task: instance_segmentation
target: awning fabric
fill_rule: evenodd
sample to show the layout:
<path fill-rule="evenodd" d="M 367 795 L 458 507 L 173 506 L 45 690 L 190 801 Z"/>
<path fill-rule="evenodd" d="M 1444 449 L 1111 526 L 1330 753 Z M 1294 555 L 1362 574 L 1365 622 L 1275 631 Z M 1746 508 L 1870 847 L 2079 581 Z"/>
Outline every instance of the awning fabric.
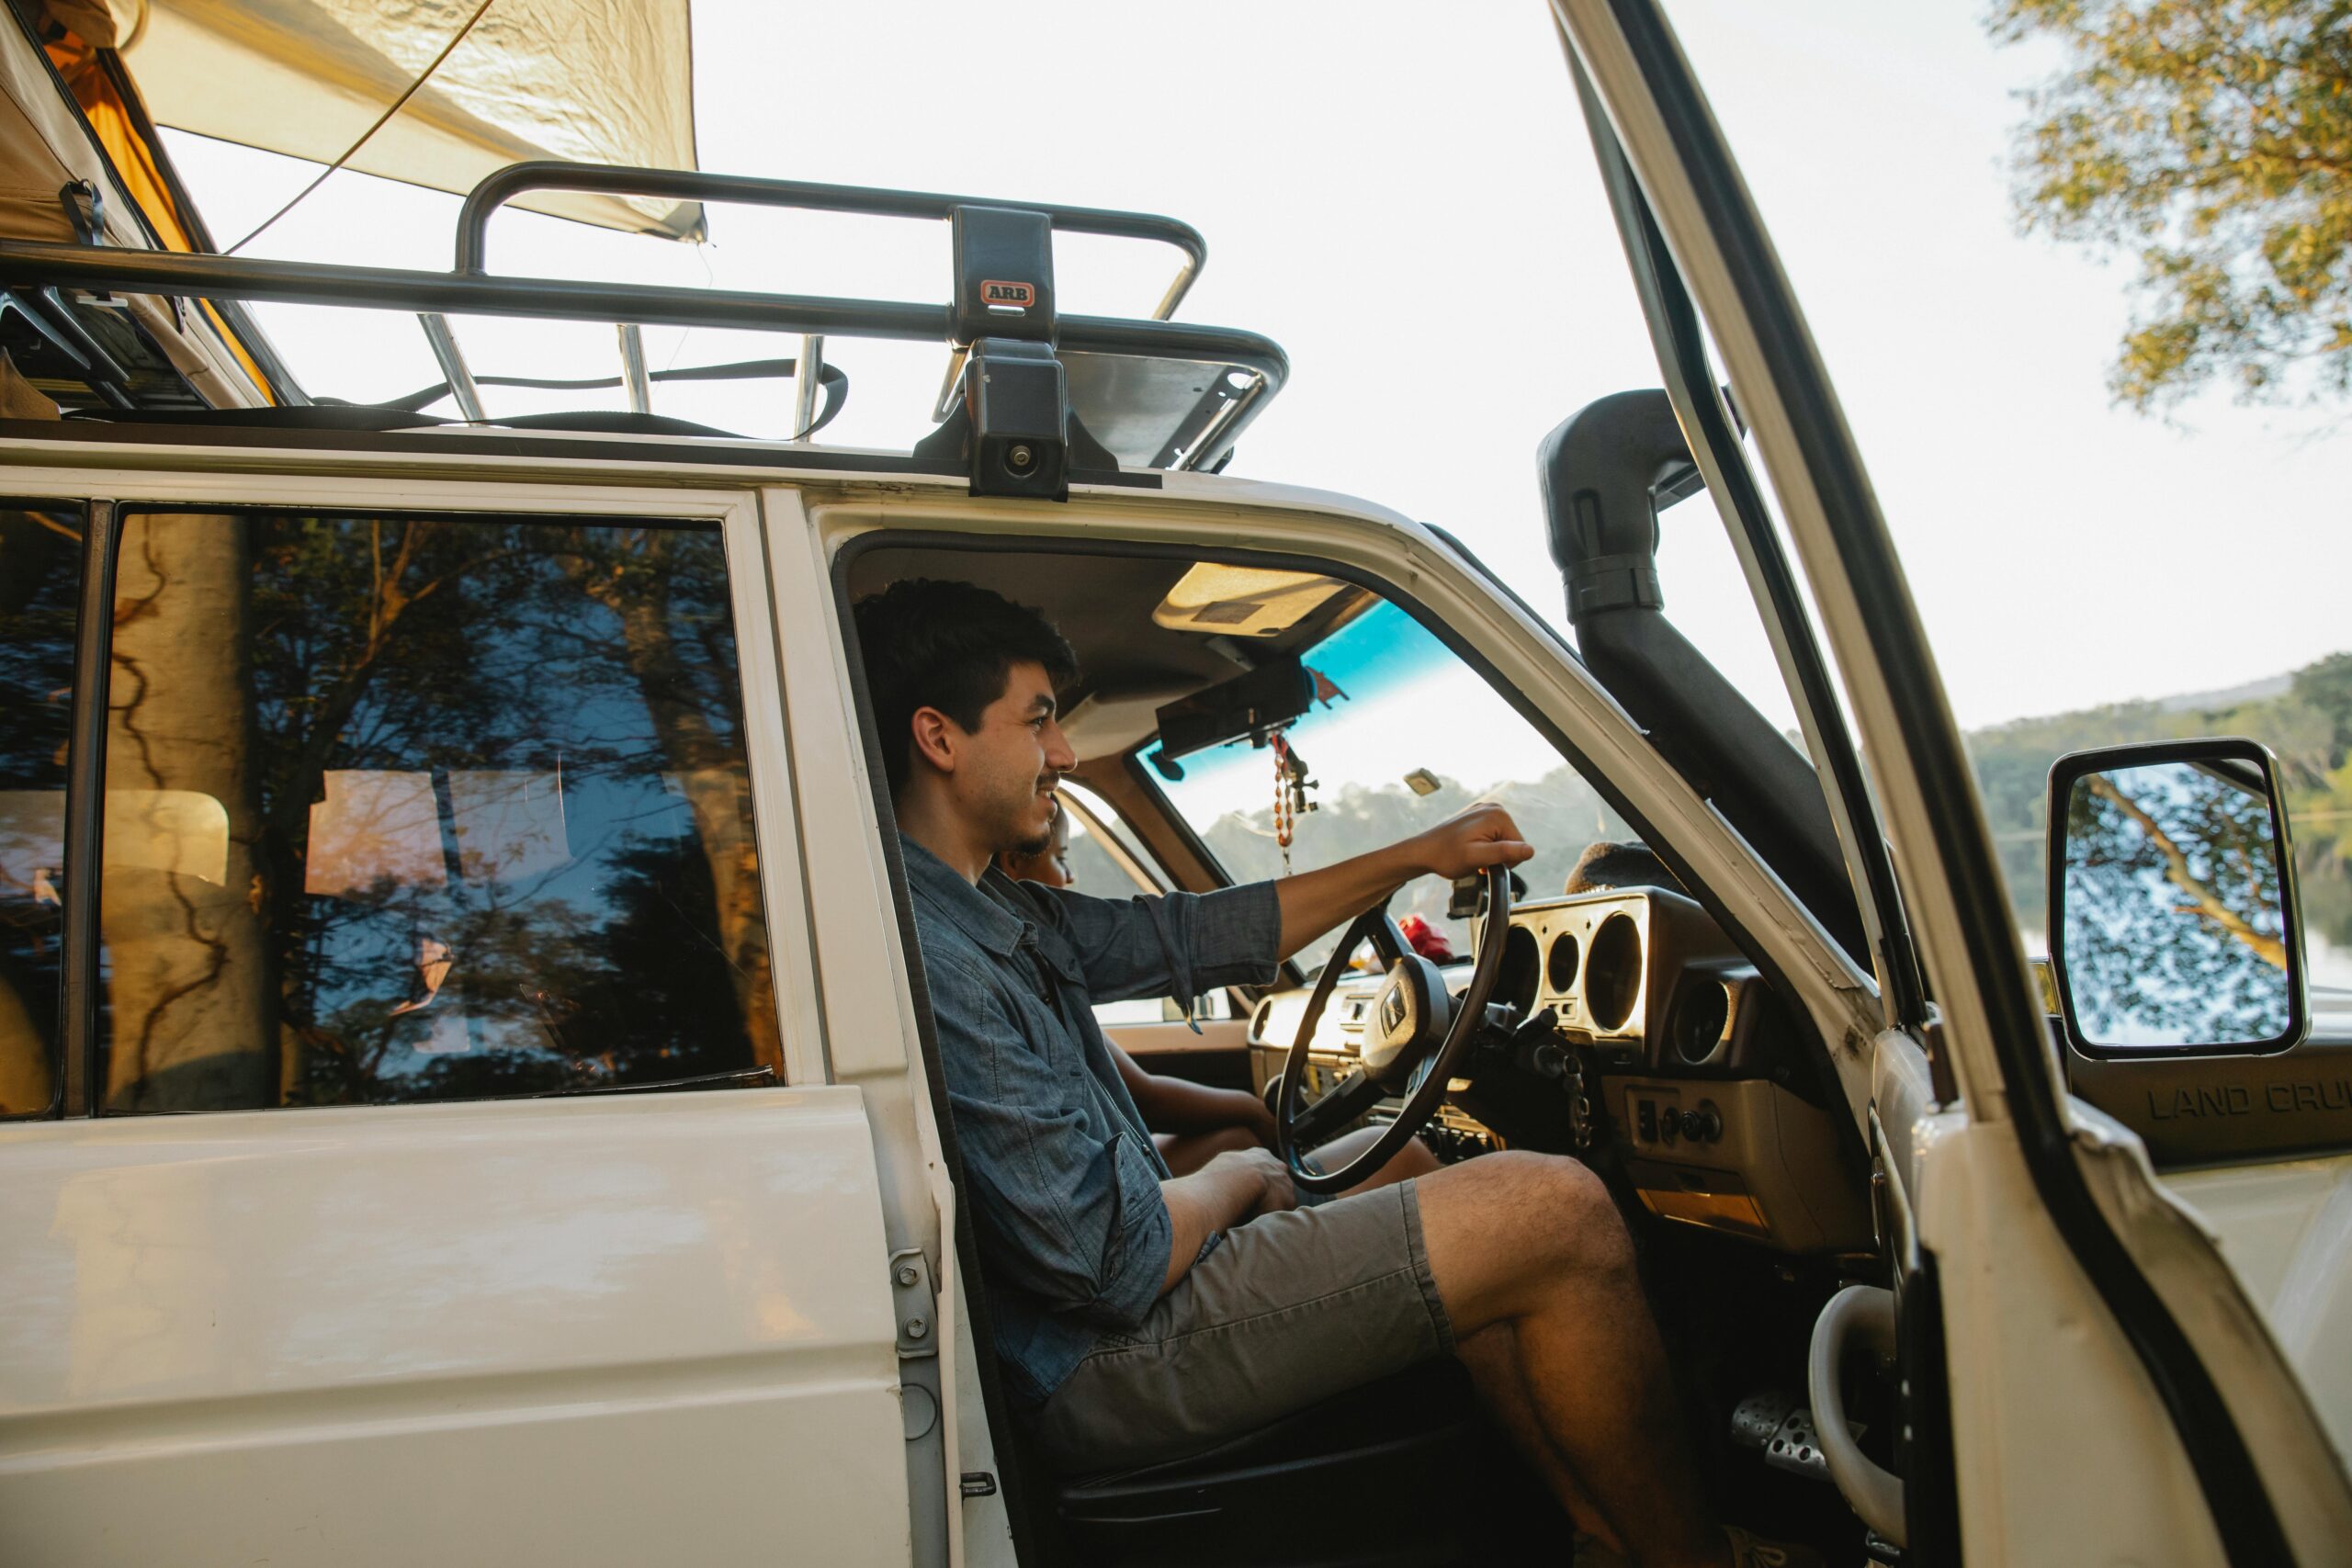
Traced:
<path fill-rule="evenodd" d="M 134 197 L 91 140 L 95 132 L 63 95 L 48 62 L 17 28 L 0 28 L 0 235 L 68 244 L 80 238 L 59 191 L 70 181 L 85 180 L 104 196 L 104 243 L 138 249 L 172 244 L 168 228 L 152 238 L 141 221 Z M 207 311 L 192 316 L 187 308 L 151 296 L 125 295 L 125 306 L 204 398 L 216 406 L 248 405 L 270 400 L 260 380 Z"/>
<path fill-rule="evenodd" d="M 406 105 L 348 162 L 349 168 L 459 194 L 503 164 L 539 157 L 672 168 L 695 167 L 688 0 L 493 0 L 487 12 Z M 322 164 L 341 156 L 434 60 L 481 6 L 475 0 L 50 0 L 53 15 L 71 10 L 116 33 L 114 41 L 155 122 Z M 701 237 L 700 205 L 565 192 L 522 197 L 515 205 L 609 227 L 676 238 Z"/>

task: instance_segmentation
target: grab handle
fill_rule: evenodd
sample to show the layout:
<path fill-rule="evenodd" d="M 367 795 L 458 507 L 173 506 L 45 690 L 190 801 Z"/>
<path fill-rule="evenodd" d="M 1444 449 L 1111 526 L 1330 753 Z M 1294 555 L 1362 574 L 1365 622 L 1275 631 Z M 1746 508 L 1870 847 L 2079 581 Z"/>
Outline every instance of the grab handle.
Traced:
<path fill-rule="evenodd" d="M 1857 1285 L 1839 1291 L 1824 1307 L 1811 1337 L 1808 1371 L 1808 1391 L 1816 1439 L 1832 1480 L 1859 1517 L 1881 1538 L 1899 1547 L 1906 1541 L 1904 1481 L 1865 1457 L 1853 1438 L 1846 1415 L 1839 1373 L 1848 1348 L 1860 1345 L 1891 1361 L 1897 1348 L 1894 1297 L 1883 1288 Z"/>

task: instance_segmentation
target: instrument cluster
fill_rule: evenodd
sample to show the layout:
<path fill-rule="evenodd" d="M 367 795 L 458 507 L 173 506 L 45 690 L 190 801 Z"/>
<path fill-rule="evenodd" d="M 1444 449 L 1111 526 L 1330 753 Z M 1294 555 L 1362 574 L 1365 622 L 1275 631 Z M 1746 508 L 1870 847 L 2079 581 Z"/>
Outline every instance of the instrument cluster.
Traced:
<path fill-rule="evenodd" d="M 1769 994 L 1754 968 L 1693 900 L 1667 890 L 1645 888 L 1590 893 L 1515 908 L 1494 999 L 1512 1006 L 1522 1019 L 1547 1009 L 1563 1030 L 1588 1035 L 1611 1066 L 1665 1071 L 1693 1069 L 1730 1072 L 1746 1067 L 1754 1024 L 1742 1017 L 1766 1010 Z"/>

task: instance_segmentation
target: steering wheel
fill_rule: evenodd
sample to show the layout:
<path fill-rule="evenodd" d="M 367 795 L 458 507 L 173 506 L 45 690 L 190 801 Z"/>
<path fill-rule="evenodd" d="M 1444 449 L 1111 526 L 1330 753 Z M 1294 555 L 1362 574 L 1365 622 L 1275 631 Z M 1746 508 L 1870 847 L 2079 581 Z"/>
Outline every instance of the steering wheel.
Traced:
<path fill-rule="evenodd" d="M 1498 864 L 1485 870 L 1487 912 L 1469 987 L 1456 1003 L 1438 965 L 1411 950 L 1390 916 L 1386 898 L 1355 917 L 1322 969 L 1286 1059 L 1274 1108 L 1278 1151 L 1299 1190 L 1329 1194 L 1352 1187 L 1375 1173 L 1433 1117 L 1480 1022 L 1498 976 L 1510 928 L 1510 873 Z M 1358 1066 L 1311 1105 L 1299 1104 L 1315 1030 L 1349 958 L 1368 937 L 1386 969 L 1385 978 L 1364 1011 Z M 1305 1151 L 1389 1096 L 1407 1096 L 1402 1112 L 1362 1155 L 1340 1169 L 1318 1173 L 1304 1165 Z"/>

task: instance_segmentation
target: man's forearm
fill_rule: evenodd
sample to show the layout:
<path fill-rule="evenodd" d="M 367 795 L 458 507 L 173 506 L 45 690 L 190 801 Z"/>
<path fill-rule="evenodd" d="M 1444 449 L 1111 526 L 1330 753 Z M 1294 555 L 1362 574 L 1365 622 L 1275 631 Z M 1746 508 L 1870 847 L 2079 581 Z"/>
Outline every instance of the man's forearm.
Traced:
<path fill-rule="evenodd" d="M 1278 957 L 1286 958 L 1313 940 L 1423 874 L 1456 878 L 1489 866 L 1520 864 L 1534 853 L 1505 810 L 1482 803 L 1401 843 L 1319 870 L 1287 877 L 1275 883 L 1281 919 Z"/>
<path fill-rule="evenodd" d="M 1210 1235 L 1233 1226 L 1258 1209 L 1266 1194 L 1266 1179 L 1261 1164 L 1220 1156 L 1192 1175 L 1162 1180 L 1159 1188 L 1171 1222 L 1170 1258 L 1160 1293 L 1165 1294 L 1188 1272 Z"/>
<path fill-rule="evenodd" d="M 1415 854 L 1418 840 L 1410 840 L 1324 868 L 1283 878 L 1275 883 L 1282 920 L 1278 957 L 1287 958 L 1305 945 L 1366 908 L 1385 897 L 1429 869 Z"/>

